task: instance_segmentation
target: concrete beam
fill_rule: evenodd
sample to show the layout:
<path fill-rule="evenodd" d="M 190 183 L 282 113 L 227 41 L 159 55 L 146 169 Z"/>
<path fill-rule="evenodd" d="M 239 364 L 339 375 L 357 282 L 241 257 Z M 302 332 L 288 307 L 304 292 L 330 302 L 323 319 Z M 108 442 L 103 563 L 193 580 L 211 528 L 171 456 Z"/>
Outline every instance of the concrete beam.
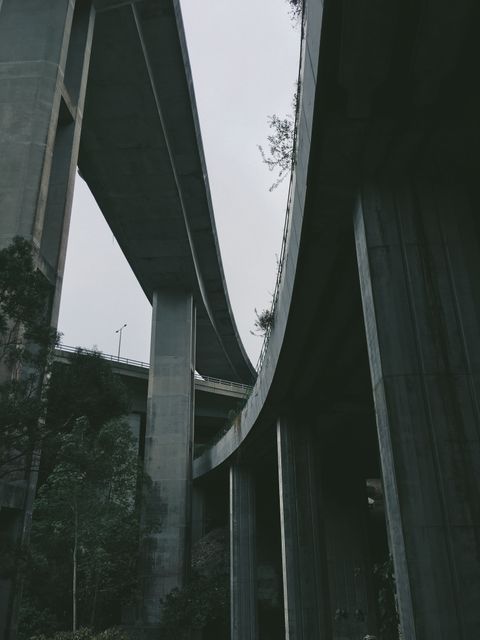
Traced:
<path fill-rule="evenodd" d="M 478 214 L 465 188 L 430 178 L 413 180 L 395 178 L 394 182 L 364 186 L 355 213 L 355 233 L 385 495 L 403 635 L 410 640 L 432 640 L 446 637 L 467 640 L 476 636 L 480 627 L 480 494 L 480 417 L 478 407 L 478 376 L 480 369 L 480 249 L 478 237 Z"/>
<path fill-rule="evenodd" d="M 157 627 L 161 619 L 161 600 L 174 588 L 183 586 L 190 568 L 191 506 L 191 481 L 194 399 L 195 310 L 192 295 L 184 292 L 166 291 L 155 291 L 153 298 L 152 333 L 145 447 L 145 470 L 152 482 L 151 495 L 147 496 L 144 512 L 145 525 L 153 524 L 153 530 L 143 542 L 142 567 L 143 601 L 142 623 L 147 627 Z"/>

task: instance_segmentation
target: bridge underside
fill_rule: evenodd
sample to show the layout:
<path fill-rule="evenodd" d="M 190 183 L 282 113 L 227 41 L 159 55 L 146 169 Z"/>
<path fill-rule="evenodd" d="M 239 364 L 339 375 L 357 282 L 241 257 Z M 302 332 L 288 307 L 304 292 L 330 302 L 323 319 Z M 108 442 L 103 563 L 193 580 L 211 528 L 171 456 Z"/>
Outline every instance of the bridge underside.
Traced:
<path fill-rule="evenodd" d="M 166 556 L 179 559 L 159 578 L 155 558 L 145 563 L 145 593 L 158 622 L 160 593 L 182 584 L 188 562 L 189 512 L 194 393 L 193 382 L 195 369 L 206 375 L 249 384 L 256 375 L 241 345 L 230 308 L 217 239 L 179 5 L 177 0 L 108 1 L 62 0 L 0 1 L 0 247 L 7 246 L 17 234 L 31 241 L 38 266 L 51 284 L 51 323 L 57 325 L 74 182 L 78 164 L 153 308 L 152 349 L 145 456 L 146 470 L 171 510 L 165 514 L 165 539 L 148 548 L 150 554 L 163 547 Z M 0 502 L 6 509 L 15 500 L 14 522 L 5 524 L 14 540 L 27 540 L 36 481 L 34 473 L 27 472 L 20 497 L 8 487 L 2 487 Z M 0 581 L 5 607 L 0 606 L 0 627 L 4 637 L 15 637 L 15 596 L 11 580 Z M 183 511 L 175 506 L 183 502 L 187 506 Z"/>
<path fill-rule="evenodd" d="M 394 556 L 397 606 L 390 591 L 392 638 L 397 633 L 394 613 L 397 607 L 405 640 L 472 639 L 480 627 L 479 503 L 480 483 L 478 388 L 480 355 L 479 320 L 480 244 L 477 179 L 480 146 L 478 73 L 480 9 L 467 0 L 454 4 L 356 3 L 310 0 L 307 6 L 298 140 L 288 244 L 273 328 L 262 371 L 245 409 L 231 430 L 194 462 L 195 506 L 190 510 L 190 493 L 195 353 L 203 371 L 236 380 L 251 374 L 238 363 L 226 297 L 217 297 L 224 276 L 209 260 L 216 250 L 214 233 L 202 244 L 209 214 L 208 192 L 197 193 L 204 171 L 192 114 L 177 105 L 178 95 L 189 96 L 181 36 L 171 38 L 177 2 L 99 2 L 96 19 L 102 42 L 94 43 L 80 166 L 154 307 L 145 455 L 165 527 L 144 548 L 142 621 L 155 632 L 160 619 L 159 599 L 186 579 L 190 533 L 199 536 L 212 527 L 229 527 L 233 640 L 268 638 L 351 640 L 377 632 L 384 622 L 371 566 Z M 82 67 L 69 62 L 65 3 L 56 0 L 56 12 L 44 14 L 38 3 L 34 33 L 45 49 L 36 58 L 54 57 L 67 82 L 42 67 L 31 82 L 51 97 L 46 110 L 44 96 L 28 113 L 49 152 L 21 156 L 44 188 L 42 214 L 22 215 L 12 206 L 4 237 L 19 229 L 37 244 L 45 273 L 62 273 L 58 204 L 67 180 L 60 161 L 66 140 L 73 158 L 83 118 L 81 90 L 76 111 L 70 107 L 78 76 L 85 83 L 86 46 L 80 47 Z M 4 0 L 0 13 L 0 60 L 5 60 L 5 41 L 18 55 L 24 39 L 9 36 L 19 3 Z M 15 133 L 10 110 L 0 111 L 9 126 L 6 153 L 18 159 L 25 151 L 22 133 Z M 7 57 L 7 80 L 0 88 L 13 103 L 12 81 L 19 62 Z M 21 173 L 10 170 L 9 178 L 22 194 Z M 53 46 L 51 17 L 58 17 L 57 50 Z M 13 190 L 0 175 L 0 193 L 7 199 Z M 156 188 L 156 167 L 162 168 L 164 188 Z M 25 189 L 22 213 L 28 210 L 30 190 Z M 77 24 L 89 14 L 80 2 Z M 125 55 L 116 34 L 129 41 Z M 202 348 L 213 343 L 211 363 Z M 122 129 L 126 136 L 124 149 L 116 137 Z M 173 230 L 177 241 L 163 244 Z"/>
<path fill-rule="evenodd" d="M 238 337 L 228 300 L 219 253 L 194 100 L 192 82 L 184 39 L 177 22 L 181 20 L 177 3 L 156 1 L 128 4 L 97 12 L 80 147 L 79 167 L 146 295 L 151 300 L 155 289 L 190 290 L 194 295 L 197 309 L 196 340 L 196 365 L 199 372 L 220 378 L 250 382 L 253 374 Z"/>
<path fill-rule="evenodd" d="M 388 623 L 391 637 L 397 639 L 396 606 L 404 639 L 473 638 L 480 625 L 480 565 L 478 561 L 480 468 L 478 403 L 480 240 L 476 187 L 480 144 L 480 93 L 475 67 L 480 54 L 477 33 L 480 11 L 469 2 L 447 7 L 435 3 L 421 8 L 394 2 L 378 5 L 307 2 L 305 57 L 290 234 L 270 344 L 259 381 L 236 429 L 194 462 L 194 475 L 208 502 L 214 484 L 224 485 L 223 525 L 231 527 L 232 639 L 266 637 L 273 632 L 292 638 L 358 639 L 369 633 L 382 638 L 381 626 Z M 373 564 L 386 562 L 393 555 L 397 605 L 390 585 L 389 602 L 373 574 Z"/>

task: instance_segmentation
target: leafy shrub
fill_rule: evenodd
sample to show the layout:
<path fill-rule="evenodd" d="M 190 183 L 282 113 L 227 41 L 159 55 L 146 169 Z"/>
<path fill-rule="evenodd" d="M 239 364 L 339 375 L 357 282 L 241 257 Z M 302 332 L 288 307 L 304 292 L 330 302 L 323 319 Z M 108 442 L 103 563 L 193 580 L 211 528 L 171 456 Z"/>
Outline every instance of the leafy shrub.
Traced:
<path fill-rule="evenodd" d="M 165 638 L 169 640 L 188 640 L 190 636 L 190 631 L 209 628 L 213 625 L 215 629 L 215 637 L 219 639 L 228 636 L 229 613 L 229 583 L 228 576 L 218 574 L 213 576 L 195 576 L 183 589 L 175 589 L 167 595 L 163 602 L 162 629 Z"/>
<path fill-rule="evenodd" d="M 290 14 L 292 18 L 293 19 L 299 19 L 302 13 L 304 2 L 304 0 L 287 0 L 287 1 L 290 6 Z"/>
<path fill-rule="evenodd" d="M 274 322 L 274 311 L 271 309 L 265 309 L 259 313 L 255 308 L 256 319 L 254 325 L 255 330 L 251 331 L 252 335 L 264 336 L 269 333 L 273 326 Z"/>
<path fill-rule="evenodd" d="M 111 628 L 99 633 L 87 628 L 82 628 L 75 632 L 69 631 L 55 633 L 52 637 L 48 637 L 44 635 L 33 636 L 28 640 L 129 640 L 128 634 L 124 631 L 118 628 Z"/>

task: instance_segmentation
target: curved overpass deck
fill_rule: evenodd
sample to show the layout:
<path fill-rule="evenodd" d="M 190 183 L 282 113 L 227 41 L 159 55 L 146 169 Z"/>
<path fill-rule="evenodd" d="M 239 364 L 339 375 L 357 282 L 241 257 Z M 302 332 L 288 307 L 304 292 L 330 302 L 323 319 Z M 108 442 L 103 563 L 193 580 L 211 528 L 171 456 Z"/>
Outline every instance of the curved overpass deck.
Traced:
<path fill-rule="evenodd" d="M 229 302 L 215 227 L 186 45 L 178 0 L 113 2 L 98 0 L 81 142 L 79 167 L 128 261 L 148 298 L 158 289 L 182 289 L 193 292 L 197 309 L 197 368 L 202 374 L 249 383 L 253 381 L 255 374 L 239 338 Z"/>
<path fill-rule="evenodd" d="M 273 417 L 270 409 L 286 387 L 278 380 L 279 364 L 283 350 L 286 345 L 287 327 L 293 304 L 294 286 L 298 265 L 301 235 L 304 213 L 313 116 L 315 90 L 320 40 L 320 29 L 307 30 L 302 46 L 300 76 L 302 80 L 301 98 L 298 117 L 296 166 L 291 179 L 287 209 L 286 240 L 286 249 L 275 309 L 275 319 L 257 381 L 241 417 L 221 439 L 194 461 L 194 478 L 198 478 L 224 463 L 246 439 L 256 425 Z M 321 11 L 318 6 L 316 12 L 310 11 L 309 20 L 321 22 Z"/>
<path fill-rule="evenodd" d="M 471 163 L 478 141 L 478 94 L 472 87 L 474 36 L 465 14 L 459 14 L 459 27 L 451 34 L 440 7 L 430 7 L 428 14 L 407 15 L 407 9 L 393 20 L 386 6 L 375 18 L 352 5 L 342 17 L 340 4 L 307 1 L 301 59 L 300 100 L 295 165 L 289 197 L 286 251 L 275 309 L 275 320 L 259 375 L 251 396 L 239 420 L 219 441 L 194 461 L 194 477 L 198 479 L 222 465 L 239 448 L 255 442 L 286 411 L 314 402 L 320 412 L 341 416 L 347 407 L 374 424 L 373 403 L 355 243 L 354 214 L 362 192 L 367 193 L 370 184 L 410 184 L 414 172 L 420 181 L 436 181 L 433 168 L 443 167 L 445 181 L 473 181 Z M 443 24 L 439 37 L 432 37 L 431 24 Z M 413 74 L 411 60 L 417 65 Z"/>

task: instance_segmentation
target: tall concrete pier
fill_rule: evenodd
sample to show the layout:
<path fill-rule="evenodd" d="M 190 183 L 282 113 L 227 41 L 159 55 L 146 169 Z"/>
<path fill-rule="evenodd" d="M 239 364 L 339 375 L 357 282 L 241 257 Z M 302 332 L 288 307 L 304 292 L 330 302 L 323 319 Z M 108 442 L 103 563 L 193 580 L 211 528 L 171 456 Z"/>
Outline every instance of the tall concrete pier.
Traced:
<path fill-rule="evenodd" d="M 53 0 L 47 3 L 4 0 L 0 6 L 0 247 L 7 247 L 15 236 L 22 236 L 32 242 L 37 266 L 51 285 L 50 318 L 52 325 L 56 325 L 59 307 L 74 180 L 77 162 L 95 13 L 89 2 L 68 2 L 64 0 Z M 0 490 L 0 515 L 4 531 L 12 544 L 26 544 L 28 540 L 36 482 L 36 472 L 26 468 L 23 479 L 3 480 Z M 0 635 L 7 639 L 15 637 L 21 584 L 14 577 L 0 579 Z"/>
<path fill-rule="evenodd" d="M 359 198 L 355 219 L 356 242 L 382 464 L 388 521 L 397 576 L 398 600 L 405 637 L 417 638 L 450 637 L 469 638 L 480 625 L 480 610 L 474 603 L 480 601 L 480 567 L 477 555 L 480 538 L 480 454 L 478 448 L 479 421 L 477 379 L 480 356 L 479 316 L 480 246 L 478 235 L 478 214 L 463 187 L 449 184 L 445 181 L 414 181 L 410 183 L 367 185 Z"/>
<path fill-rule="evenodd" d="M 145 470 L 153 484 L 146 498 L 144 525 L 150 530 L 143 544 L 142 565 L 142 624 L 148 627 L 158 625 L 161 615 L 161 601 L 172 589 L 182 587 L 190 571 L 191 521 L 191 485 L 193 450 L 194 385 L 195 360 L 195 308 L 192 295 L 184 292 L 156 291 L 153 298 L 152 334 L 145 445 Z"/>

